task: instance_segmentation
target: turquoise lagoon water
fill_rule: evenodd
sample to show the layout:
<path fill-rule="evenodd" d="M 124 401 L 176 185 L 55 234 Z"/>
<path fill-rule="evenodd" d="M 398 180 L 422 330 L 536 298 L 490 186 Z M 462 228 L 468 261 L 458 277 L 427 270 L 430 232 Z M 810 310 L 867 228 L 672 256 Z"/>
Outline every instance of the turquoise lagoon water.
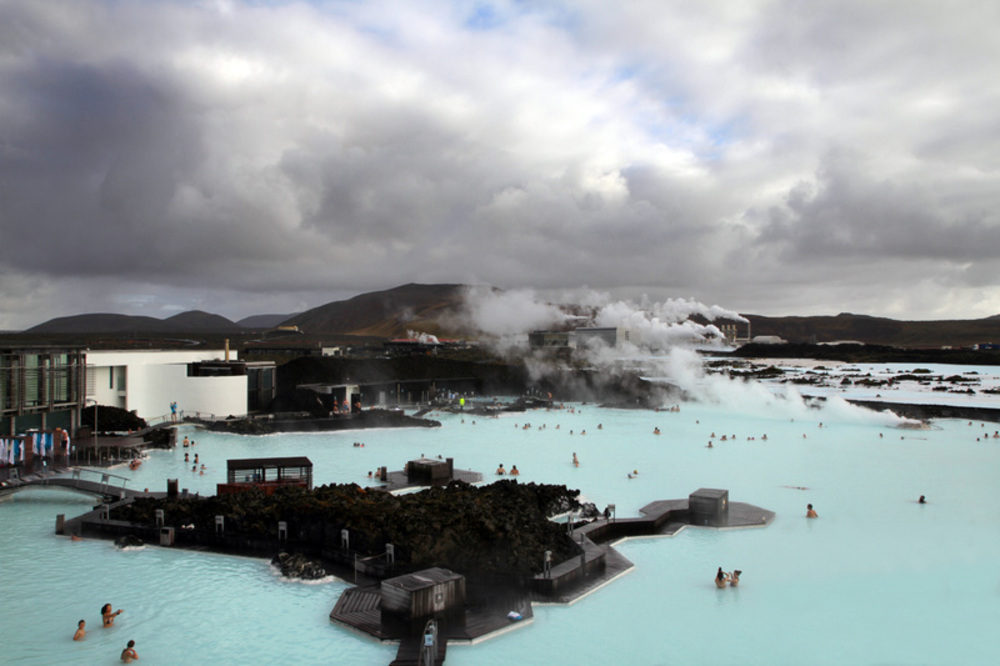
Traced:
<path fill-rule="evenodd" d="M 459 666 L 521 663 L 720 664 L 992 664 L 1000 662 L 1000 646 L 990 639 L 1000 607 L 1000 492 L 1000 439 L 990 438 L 998 424 L 939 421 L 929 430 L 901 430 L 888 418 L 835 402 L 823 410 L 809 410 L 796 401 L 767 400 L 750 391 L 733 405 L 682 404 L 680 413 L 610 410 L 585 405 L 492 418 L 438 415 L 442 428 L 240 437 L 187 430 L 208 473 L 196 475 L 183 462 L 184 450 L 154 451 L 140 470 L 117 469 L 135 487 L 165 488 L 166 478 L 179 478 L 181 487 L 207 494 L 224 478 L 226 458 L 305 454 L 314 461 L 315 482 L 367 482 L 367 472 L 383 464 L 395 470 L 417 455 L 454 457 L 458 467 L 491 473 L 499 463 L 522 470 L 521 482 L 567 483 L 599 506 L 616 503 L 619 516 L 633 515 L 650 500 L 685 497 L 699 487 L 728 488 L 731 500 L 753 503 L 778 513 L 767 528 L 736 530 L 686 529 L 674 537 L 631 540 L 617 546 L 636 565 L 630 572 L 572 606 L 536 605 L 534 622 L 476 646 L 449 646 L 447 663 Z M 387 664 L 396 650 L 330 622 L 327 617 L 346 582 L 304 585 L 279 579 L 262 560 L 156 548 L 121 553 L 105 541 L 74 541 L 53 535 L 55 514 L 77 515 L 91 506 L 88 499 L 56 491 L 28 491 L 0 505 L 0 554 L 7 607 L 0 628 L 4 662 L 22 664 L 113 663 L 127 640 L 135 639 L 142 663 L 304 663 Z M 712 581 L 717 566 L 744 571 L 739 589 L 716 590 Z M 113 629 L 100 629 L 98 609 L 106 600 L 126 610 Z M 78 619 L 87 619 L 90 631 L 83 644 L 70 640 Z M 817 521 L 803 518 L 810 501 L 821 515 Z M 571 466 L 576 451 L 582 466 Z"/>

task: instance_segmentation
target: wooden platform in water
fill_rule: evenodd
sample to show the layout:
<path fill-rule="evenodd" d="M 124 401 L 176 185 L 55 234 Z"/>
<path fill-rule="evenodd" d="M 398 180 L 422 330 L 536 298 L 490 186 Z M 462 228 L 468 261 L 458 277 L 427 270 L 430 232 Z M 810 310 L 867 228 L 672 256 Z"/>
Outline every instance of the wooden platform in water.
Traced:
<path fill-rule="evenodd" d="M 475 642 L 493 633 L 511 628 L 521 622 L 530 621 L 533 617 L 530 597 L 526 591 L 495 588 L 478 589 L 467 599 L 462 617 L 444 619 L 439 626 L 439 636 L 446 641 Z M 384 641 L 404 640 L 398 629 L 383 622 L 380 606 L 381 595 L 379 584 L 346 589 L 342 594 L 330 615 L 330 619 Z M 507 616 L 512 610 L 521 614 L 522 620 L 512 621 Z"/>
<path fill-rule="evenodd" d="M 689 499 L 656 500 L 642 507 L 639 517 L 608 520 L 603 518 L 578 527 L 573 532 L 574 538 L 580 541 L 582 554 L 554 565 L 548 575 L 539 574 L 534 582 L 547 584 L 553 579 L 562 578 L 565 584 L 550 586 L 536 586 L 539 592 L 510 588 L 470 586 L 463 613 L 440 620 L 438 651 L 435 664 L 443 664 L 447 641 L 474 642 L 533 619 L 532 602 L 571 604 L 594 592 L 630 570 L 634 565 L 613 547 L 612 542 L 632 536 L 672 536 L 689 525 Z M 384 641 L 400 640 L 399 653 L 390 666 L 418 666 L 422 641 L 417 627 L 401 630 L 398 620 L 387 625 L 380 610 L 381 595 L 379 584 L 350 588 L 344 591 L 330 615 L 331 619 Z M 747 503 L 729 502 L 725 524 L 711 526 L 712 529 L 730 529 L 766 526 L 773 521 L 776 513 Z M 521 614 L 523 620 L 511 621 L 507 616 L 512 610 Z"/>

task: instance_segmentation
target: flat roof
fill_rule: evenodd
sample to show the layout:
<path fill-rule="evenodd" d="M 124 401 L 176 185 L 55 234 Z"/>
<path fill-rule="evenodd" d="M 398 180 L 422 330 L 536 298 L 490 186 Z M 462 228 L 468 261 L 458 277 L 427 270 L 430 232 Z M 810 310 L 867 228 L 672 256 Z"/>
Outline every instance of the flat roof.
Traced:
<path fill-rule="evenodd" d="M 240 459 L 231 459 L 227 461 L 227 469 L 231 470 L 236 469 L 254 469 L 264 467 L 313 467 L 309 458 L 304 456 L 296 457 L 283 457 Z"/>

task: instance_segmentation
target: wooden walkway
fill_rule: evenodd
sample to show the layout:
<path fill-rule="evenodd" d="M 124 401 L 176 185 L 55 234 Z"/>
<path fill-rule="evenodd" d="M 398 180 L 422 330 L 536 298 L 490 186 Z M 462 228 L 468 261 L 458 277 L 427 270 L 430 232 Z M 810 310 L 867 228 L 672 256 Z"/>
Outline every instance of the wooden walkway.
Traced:
<path fill-rule="evenodd" d="M 442 639 L 438 641 L 433 665 L 421 663 L 420 659 L 423 648 L 423 641 L 422 637 L 409 637 L 401 641 L 395 659 L 391 662 L 389 666 L 439 666 L 443 664 L 445 660 L 447 647 L 447 640 Z"/>
<path fill-rule="evenodd" d="M 165 493 L 153 493 L 134 490 L 113 482 L 112 478 L 127 481 L 128 478 L 95 470 L 78 469 L 74 470 L 53 468 L 49 473 L 35 473 L 20 477 L 10 477 L 0 488 L 0 496 L 34 488 L 49 488 L 73 491 L 96 497 L 103 500 L 117 500 L 137 497 L 158 496 L 165 496 Z M 100 481 L 81 478 L 81 472 L 87 473 L 96 478 L 100 478 Z M 61 476 L 70 472 L 72 476 Z"/>

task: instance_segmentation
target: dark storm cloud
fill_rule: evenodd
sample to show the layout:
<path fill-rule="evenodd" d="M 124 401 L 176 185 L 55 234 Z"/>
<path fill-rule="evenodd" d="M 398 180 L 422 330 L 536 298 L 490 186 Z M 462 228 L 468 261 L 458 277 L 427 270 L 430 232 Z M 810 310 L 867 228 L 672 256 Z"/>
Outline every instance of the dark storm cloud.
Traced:
<path fill-rule="evenodd" d="M 691 297 L 737 309 L 770 313 L 848 310 L 903 316 L 1000 311 L 992 252 L 998 241 L 998 89 L 992 83 L 1000 48 L 990 32 L 999 11 L 990 4 L 782 2 L 668 4 L 639 2 L 421 2 L 297 3 L 53 1 L 0 3 L 0 328 L 31 325 L 52 316 L 101 309 L 162 316 L 198 306 L 236 318 L 259 311 L 282 312 L 411 281 L 469 282 L 553 290 L 587 286 L 626 296 Z"/>

